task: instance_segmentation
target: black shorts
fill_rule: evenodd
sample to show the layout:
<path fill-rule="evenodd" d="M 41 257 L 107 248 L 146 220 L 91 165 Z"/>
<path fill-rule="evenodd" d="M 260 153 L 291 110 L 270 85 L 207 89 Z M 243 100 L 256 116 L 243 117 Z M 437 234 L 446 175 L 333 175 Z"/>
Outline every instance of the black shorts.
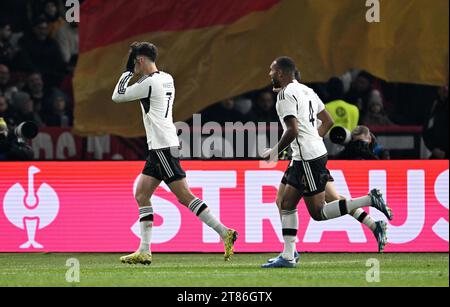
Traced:
<path fill-rule="evenodd" d="M 317 159 L 310 161 L 291 161 L 281 181 L 284 184 L 288 184 L 299 190 L 303 196 L 313 196 L 325 191 L 325 188 L 328 181 L 334 181 L 334 180 L 326 166 L 328 159 L 326 155 Z"/>
<path fill-rule="evenodd" d="M 168 184 L 186 177 L 186 174 L 182 168 L 180 164 L 178 156 L 171 153 L 178 151 L 174 148 L 164 148 L 166 149 L 150 150 L 148 155 L 145 166 L 142 172 L 142 174 L 153 177 L 157 179 L 162 180 L 167 184 Z"/>

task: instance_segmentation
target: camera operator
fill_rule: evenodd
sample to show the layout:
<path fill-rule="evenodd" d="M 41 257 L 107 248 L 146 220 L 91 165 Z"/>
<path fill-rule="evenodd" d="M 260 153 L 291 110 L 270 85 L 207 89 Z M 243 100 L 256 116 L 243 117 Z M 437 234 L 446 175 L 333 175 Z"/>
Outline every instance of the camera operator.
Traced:
<path fill-rule="evenodd" d="M 342 139 L 337 141 L 338 143 L 345 144 L 345 148 L 337 157 L 337 159 L 348 160 L 377 160 L 381 158 L 374 152 L 376 152 L 384 159 L 389 158 L 389 153 L 376 144 L 376 140 L 375 137 L 366 126 L 357 126 L 348 136 L 348 130 L 346 130 L 347 135 L 345 137 L 346 140 Z"/>
<path fill-rule="evenodd" d="M 34 138 L 37 134 L 38 130 L 37 126 L 31 122 L 25 122 L 21 124 L 14 130 L 9 129 L 4 119 L 0 117 L 0 161 L 28 161 L 33 160 L 34 154 L 33 150 L 30 145 L 25 142 L 25 139 L 30 139 Z"/>

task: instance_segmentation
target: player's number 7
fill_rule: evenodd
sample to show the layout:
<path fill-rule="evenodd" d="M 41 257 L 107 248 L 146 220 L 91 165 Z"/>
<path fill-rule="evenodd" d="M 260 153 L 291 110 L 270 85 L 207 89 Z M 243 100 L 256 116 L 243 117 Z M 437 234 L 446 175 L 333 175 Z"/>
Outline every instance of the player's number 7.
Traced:
<path fill-rule="evenodd" d="M 167 108 L 165 116 L 165 118 L 167 118 L 169 109 L 170 103 L 171 102 L 173 93 L 172 92 L 168 92 L 166 93 L 167 103 Z"/>

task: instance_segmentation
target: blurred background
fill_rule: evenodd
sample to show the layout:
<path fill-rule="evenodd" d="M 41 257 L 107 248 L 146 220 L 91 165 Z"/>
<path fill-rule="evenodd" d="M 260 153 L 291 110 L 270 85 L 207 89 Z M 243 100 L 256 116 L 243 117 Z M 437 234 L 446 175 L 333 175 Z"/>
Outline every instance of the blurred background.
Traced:
<path fill-rule="evenodd" d="M 277 55 L 288 55 L 296 60 L 302 81 L 316 91 L 339 126 L 351 131 L 360 125 L 367 126 L 372 134 L 368 140 L 374 159 L 448 159 L 448 0 L 382 2 L 380 23 L 369 23 L 366 19 L 367 8 L 362 1 L 311 1 L 305 0 L 217 1 L 105 1 L 89 0 L 81 1 L 81 21 L 67 22 L 65 1 L 51 0 L 1 0 L 0 5 L 0 117 L 4 119 L 0 126 L 12 130 L 24 121 L 32 121 L 40 128 L 37 136 L 27 141 L 33 151 L 33 160 L 140 160 L 146 158 L 147 150 L 139 105 L 115 106 L 110 98 L 115 84 L 124 68 L 129 44 L 136 40 L 155 42 L 160 50 L 159 68 L 174 75 L 177 88 L 174 116 L 177 122 L 193 126 L 192 113 L 201 114 L 201 123 L 215 121 L 222 125 L 228 122 L 277 123 L 275 133 L 282 133 L 275 108 L 276 96 L 272 91 L 267 71 L 271 62 Z M 343 146 L 336 145 L 327 138 L 326 142 L 332 158 L 342 158 Z M 247 148 L 244 159 L 259 159 Z M 266 138 L 270 132 L 268 128 L 257 132 Z M 183 146 L 194 147 L 190 136 Z M 344 159 L 363 159 L 349 155 Z M 6 160 L 8 156 L 0 154 L 0 159 Z"/>

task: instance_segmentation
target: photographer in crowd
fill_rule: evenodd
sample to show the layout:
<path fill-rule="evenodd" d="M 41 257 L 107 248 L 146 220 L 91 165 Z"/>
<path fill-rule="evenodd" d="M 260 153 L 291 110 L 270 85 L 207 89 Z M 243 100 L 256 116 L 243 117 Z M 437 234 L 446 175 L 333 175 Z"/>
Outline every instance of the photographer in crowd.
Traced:
<path fill-rule="evenodd" d="M 335 158 L 342 160 L 368 160 L 389 159 L 389 152 L 376 143 L 376 139 L 375 137 L 366 126 L 358 126 L 350 132 L 347 129 L 340 127 L 333 128 L 330 133 L 330 138 L 333 143 L 344 145 L 344 150 Z"/>
<path fill-rule="evenodd" d="M 30 122 L 26 122 L 22 123 L 17 127 L 13 130 L 9 129 L 7 124 L 5 120 L 0 117 L 0 161 L 29 161 L 34 159 L 34 153 L 32 147 L 26 143 L 26 140 L 34 138 L 38 132 L 38 127 L 34 123 Z"/>

